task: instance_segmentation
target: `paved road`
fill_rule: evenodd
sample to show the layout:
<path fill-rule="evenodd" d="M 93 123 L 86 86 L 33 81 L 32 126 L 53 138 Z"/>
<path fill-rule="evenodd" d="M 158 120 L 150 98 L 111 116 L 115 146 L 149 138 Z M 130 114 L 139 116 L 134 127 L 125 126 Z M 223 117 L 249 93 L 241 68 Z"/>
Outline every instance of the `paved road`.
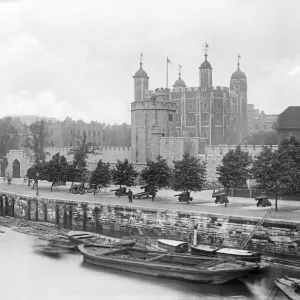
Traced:
<path fill-rule="evenodd" d="M 212 195 L 212 191 L 205 191 L 192 193 L 193 200 L 189 205 L 185 203 L 180 203 L 175 196 L 176 192 L 169 190 L 163 190 L 158 192 L 157 196 L 153 202 L 149 199 L 134 199 L 130 206 L 145 208 L 155 208 L 175 211 L 192 212 L 200 212 L 212 214 L 237 216 L 253 218 L 262 218 L 270 207 L 264 208 L 260 207 L 256 207 L 256 202 L 253 198 L 229 197 L 229 202 L 226 208 L 223 204 L 215 204 Z M 39 196 L 42 198 L 49 198 L 65 200 L 70 200 L 94 202 L 99 202 L 105 204 L 129 205 L 127 197 L 117 197 L 109 190 L 116 188 L 113 186 L 95 195 L 91 194 L 75 195 L 68 192 L 68 186 L 55 187 L 52 193 L 50 190 L 50 184 L 42 181 L 39 185 Z M 270 199 L 272 205 L 271 209 L 272 213 L 268 218 L 276 219 L 280 219 L 300 222 L 300 201 L 296 201 L 278 200 L 278 211 L 276 212 L 274 208 L 275 204 L 275 200 Z M 14 193 L 31 196 L 35 196 L 36 191 L 27 186 L 21 186 L 21 183 L 16 182 L 10 186 L 0 183 L 0 192 L 4 193 L 9 191 Z M 133 194 L 134 193 L 143 191 L 138 187 L 132 187 Z"/>

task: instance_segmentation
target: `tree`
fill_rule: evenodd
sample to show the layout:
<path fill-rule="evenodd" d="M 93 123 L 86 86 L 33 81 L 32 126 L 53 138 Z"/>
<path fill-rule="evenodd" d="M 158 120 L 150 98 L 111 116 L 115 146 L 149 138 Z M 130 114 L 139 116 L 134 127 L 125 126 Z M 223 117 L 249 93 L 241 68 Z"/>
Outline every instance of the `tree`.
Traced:
<path fill-rule="evenodd" d="M 48 125 L 46 121 L 47 120 L 42 119 L 35 122 L 29 125 L 29 135 L 25 138 L 23 146 L 27 148 L 33 152 L 34 156 L 34 160 L 37 165 L 40 162 L 45 162 L 47 154 L 49 154 L 45 152 L 45 147 L 49 146 L 48 145 L 47 139 L 49 136 L 49 132 Z"/>
<path fill-rule="evenodd" d="M 125 159 L 123 162 L 117 159 L 117 163 L 115 169 L 112 170 L 112 175 L 116 185 L 120 185 L 120 189 L 122 185 L 128 186 L 132 186 L 134 183 L 134 181 L 138 174 L 134 169 L 133 164 L 129 163 L 128 159 Z"/>
<path fill-rule="evenodd" d="M 100 159 L 97 164 L 96 169 L 92 171 L 91 177 L 90 179 L 90 183 L 98 186 L 107 187 L 111 180 L 111 176 L 110 165 L 107 161 L 107 163 L 102 162 L 102 160 Z"/>
<path fill-rule="evenodd" d="M 186 152 L 183 156 L 181 160 L 173 161 L 174 165 L 173 174 L 173 179 L 172 177 L 173 183 L 172 183 L 174 191 L 179 191 L 186 192 L 188 196 L 191 191 L 201 191 L 205 182 L 206 172 L 206 163 L 202 162 L 198 159 L 189 155 L 190 154 Z M 189 195 L 188 197 L 187 204 L 189 204 Z"/>
<path fill-rule="evenodd" d="M 242 151 L 240 146 L 237 146 L 236 149 L 232 149 L 224 155 L 222 161 L 222 165 L 218 166 L 216 169 L 218 177 L 218 181 L 225 187 L 227 196 L 230 188 L 236 189 L 237 187 L 245 184 L 248 177 L 249 171 L 250 166 L 252 162 L 252 158 L 248 152 Z"/>
<path fill-rule="evenodd" d="M 17 125 L 14 121 L 12 117 L 5 117 L 0 119 L 0 157 L 2 157 L 6 155 L 9 150 L 18 148 L 17 147 L 17 145 L 20 139 L 20 134 L 19 129 Z"/>
<path fill-rule="evenodd" d="M 243 141 L 245 144 L 252 145 L 277 145 L 277 132 L 275 131 L 260 131 L 260 132 L 252 134 L 252 135 L 246 137 Z"/>
<path fill-rule="evenodd" d="M 47 170 L 49 178 L 47 179 L 52 183 L 51 187 L 51 191 L 52 191 L 52 187 L 57 183 L 66 183 L 66 182 L 68 178 L 68 168 L 69 166 L 65 156 L 61 155 L 57 152 L 48 163 L 48 167 Z"/>
<path fill-rule="evenodd" d="M 275 195 L 275 209 L 277 212 L 277 200 L 279 195 L 287 191 L 288 185 L 290 181 L 289 168 L 289 161 L 285 161 L 280 159 L 280 153 L 276 150 L 273 151 L 270 147 L 265 146 L 260 153 L 256 158 L 253 163 L 251 171 L 256 182 L 256 187 L 263 192 L 270 195 Z"/>
<path fill-rule="evenodd" d="M 84 132 L 83 137 L 79 136 L 77 136 L 78 139 L 79 137 L 81 141 L 80 146 L 79 146 L 70 150 L 68 154 L 71 155 L 73 154 L 73 166 L 74 168 L 79 170 L 81 176 L 80 180 L 84 180 L 87 176 L 88 171 L 87 170 L 87 159 L 89 155 L 93 155 L 97 154 L 97 151 L 95 151 L 99 148 L 92 143 L 87 141 L 87 137 L 86 132 Z"/>
<path fill-rule="evenodd" d="M 47 162 L 40 162 L 31 166 L 27 171 L 27 175 L 26 175 L 29 179 L 34 180 L 34 183 L 32 188 L 34 188 L 37 181 L 38 180 L 45 180 L 49 181 L 48 169 L 49 163 Z"/>
<path fill-rule="evenodd" d="M 141 174 L 141 178 L 143 182 L 153 190 L 166 188 L 170 186 L 171 170 L 167 163 L 167 161 L 160 156 L 158 156 L 155 162 L 153 161 L 147 161 L 147 163 L 146 167 L 142 170 Z M 153 199 L 155 197 L 152 197 L 152 201 Z"/>
<path fill-rule="evenodd" d="M 300 140 L 295 137 L 296 136 L 292 136 L 284 139 L 280 144 L 278 148 L 278 153 L 279 159 L 283 165 L 287 167 L 290 179 L 287 177 L 285 177 L 285 183 L 287 186 L 287 193 L 292 194 L 298 194 L 300 191 Z"/>

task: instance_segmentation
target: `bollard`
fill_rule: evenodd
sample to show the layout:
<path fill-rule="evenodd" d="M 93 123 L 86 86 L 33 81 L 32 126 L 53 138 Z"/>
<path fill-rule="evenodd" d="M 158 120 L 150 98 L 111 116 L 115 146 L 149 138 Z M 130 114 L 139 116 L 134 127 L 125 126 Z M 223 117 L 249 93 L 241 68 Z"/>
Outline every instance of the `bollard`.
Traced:
<path fill-rule="evenodd" d="M 83 215 L 83 231 L 86 231 L 86 227 L 87 219 L 86 211 L 87 207 L 86 204 L 84 204 L 82 205 Z"/>
<path fill-rule="evenodd" d="M 47 222 L 47 218 L 48 220 L 47 215 L 48 212 L 47 207 L 47 203 L 44 203 L 43 209 L 44 215 L 44 222 Z"/>
<path fill-rule="evenodd" d="M 59 224 L 59 218 L 60 220 L 59 211 L 59 206 L 60 205 L 56 204 L 55 209 L 55 222 L 58 226 Z"/>
<path fill-rule="evenodd" d="M 31 217 L 30 215 L 31 209 L 31 200 L 27 200 L 27 204 L 26 215 L 27 220 L 30 221 Z"/>
<path fill-rule="evenodd" d="M 95 223 L 94 221 L 95 231 L 96 233 L 98 229 L 98 223 L 99 209 L 98 207 L 95 207 L 94 212 L 94 217 Z"/>
<path fill-rule="evenodd" d="M 69 228 L 72 229 L 72 225 L 73 213 L 73 208 L 70 204 L 69 209 Z"/>
<path fill-rule="evenodd" d="M 193 244 L 195 247 L 197 244 L 197 225 L 195 225 L 194 228 Z"/>
<path fill-rule="evenodd" d="M 38 200 L 36 200 L 35 203 L 35 209 L 36 207 L 35 216 L 35 220 L 38 221 L 38 217 L 39 213 L 38 209 L 39 207 Z"/>

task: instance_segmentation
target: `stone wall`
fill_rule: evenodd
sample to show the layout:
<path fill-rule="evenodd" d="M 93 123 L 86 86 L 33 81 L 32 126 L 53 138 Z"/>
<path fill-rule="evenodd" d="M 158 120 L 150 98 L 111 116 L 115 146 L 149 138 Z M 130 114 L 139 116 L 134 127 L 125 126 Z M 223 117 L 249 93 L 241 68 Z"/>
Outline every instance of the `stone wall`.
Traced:
<path fill-rule="evenodd" d="M 1 195 L 0 210 L 2 216 L 10 216 L 35 221 L 42 221 L 54 223 L 65 228 L 100 232 L 104 230 L 109 230 L 111 234 L 119 236 L 142 236 L 146 233 L 149 239 L 162 237 L 192 242 L 193 231 L 196 224 L 198 229 L 198 242 L 200 243 L 218 246 L 239 247 L 256 226 L 260 219 L 254 218 L 246 218 L 235 216 L 228 216 L 213 214 L 206 214 L 158 209 L 125 206 L 86 202 L 72 201 L 30 197 L 23 196 L 11 193 Z M 293 256 L 300 258 L 300 222 L 294 222 L 286 220 L 270 220 L 265 221 L 245 248 L 260 251 L 264 253 Z"/>

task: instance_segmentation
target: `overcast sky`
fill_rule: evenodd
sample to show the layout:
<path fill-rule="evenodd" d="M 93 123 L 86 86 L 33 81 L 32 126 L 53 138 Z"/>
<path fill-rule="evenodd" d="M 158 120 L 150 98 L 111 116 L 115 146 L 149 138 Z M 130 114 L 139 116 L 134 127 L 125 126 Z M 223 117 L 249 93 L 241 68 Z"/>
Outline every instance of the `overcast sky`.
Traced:
<path fill-rule="evenodd" d="M 58 118 L 62 120 L 69 116 L 75 119 L 92 120 L 109 123 L 130 123 L 130 104 L 133 100 L 133 76 L 139 67 L 139 58 L 141 51 L 144 56 L 144 68 L 150 77 L 150 89 L 166 86 L 166 56 L 173 62 L 169 67 L 169 86 L 178 78 L 178 64 L 182 65 L 182 77 L 188 86 L 198 86 L 198 68 L 204 59 L 202 47 L 205 42 L 209 43 L 208 58 L 213 68 L 213 85 L 229 86 L 230 76 L 236 69 L 236 57 L 238 52 L 242 55 L 241 68 L 246 74 L 248 79 L 248 102 L 269 114 L 277 114 L 290 105 L 300 105 L 300 47 L 300 1 L 284 0 L 223 0 L 174 0 L 119 0 L 0 0 L 0 117 L 7 115 L 38 115 Z"/>

